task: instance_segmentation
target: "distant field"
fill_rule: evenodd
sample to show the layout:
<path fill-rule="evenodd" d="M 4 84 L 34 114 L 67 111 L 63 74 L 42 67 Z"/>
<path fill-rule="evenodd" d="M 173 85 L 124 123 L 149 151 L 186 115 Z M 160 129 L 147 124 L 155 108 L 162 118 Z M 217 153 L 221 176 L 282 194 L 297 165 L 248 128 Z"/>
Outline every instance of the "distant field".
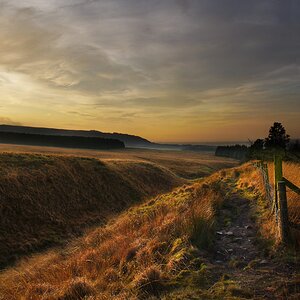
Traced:
<path fill-rule="evenodd" d="M 72 156 L 96 158 L 103 160 L 101 161 L 122 160 L 128 160 L 152 162 L 168 169 L 177 175 L 186 179 L 194 179 L 208 175 L 215 171 L 224 168 L 233 167 L 237 165 L 238 161 L 229 158 L 217 157 L 212 153 L 200 152 L 178 151 L 153 150 L 143 149 L 138 149 L 110 150 L 105 151 L 91 150 L 71 149 L 50 147 L 28 146 L 16 145 L 0 144 L 0 152 L 27 153 L 31 153 L 55 155 Z"/>

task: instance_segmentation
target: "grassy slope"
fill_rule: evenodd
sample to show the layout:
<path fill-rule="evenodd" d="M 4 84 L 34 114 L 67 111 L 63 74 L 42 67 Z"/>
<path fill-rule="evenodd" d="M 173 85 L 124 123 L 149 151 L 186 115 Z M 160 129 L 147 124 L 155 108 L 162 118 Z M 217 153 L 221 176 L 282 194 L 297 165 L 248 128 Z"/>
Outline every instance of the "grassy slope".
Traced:
<path fill-rule="evenodd" d="M 100 227 L 89 233 L 66 248 L 38 256 L 22 264 L 15 270 L 8 270 L 0 276 L 0 295 L 5 299 L 84 299 L 139 299 L 148 299 L 153 296 L 164 299 L 240 299 L 249 298 L 254 299 L 258 288 L 272 297 L 286 299 L 297 299 L 295 284 L 284 281 L 284 276 L 294 275 L 290 271 L 291 266 L 287 268 L 272 261 L 268 269 L 259 269 L 259 273 L 253 272 L 251 263 L 247 268 L 230 272 L 234 279 L 225 274 L 220 273 L 220 265 L 214 265 L 212 258 L 214 251 L 215 228 L 229 224 L 233 221 L 220 219 L 219 212 L 225 213 L 229 208 L 235 212 L 233 218 L 238 216 L 237 207 L 233 207 L 230 200 L 235 190 L 242 194 L 254 205 L 262 193 L 259 175 L 249 164 L 232 170 L 222 171 L 198 183 L 183 186 L 170 193 L 158 197 L 127 211 L 104 227 Z M 246 291 L 237 284 L 240 274 L 248 285 Z M 282 277 L 271 277 L 275 267 L 283 269 Z M 253 279 L 259 274 L 261 278 L 257 286 Z M 263 278 L 267 272 L 270 282 L 264 282 Z M 258 220 L 263 221 L 262 207 Z M 234 263 L 230 268 L 237 268 Z"/>
<path fill-rule="evenodd" d="M 116 163 L 112 161 L 102 162 L 96 159 L 26 154 L 0 154 L 0 266 L 4 266 L 13 261 L 22 255 L 62 242 L 67 238 L 73 237 L 81 233 L 86 228 L 94 224 L 100 224 L 107 220 L 111 215 L 119 212 L 131 205 L 144 199 L 170 190 L 176 186 L 181 185 L 184 181 L 166 169 L 150 163 L 123 160 Z"/>
<path fill-rule="evenodd" d="M 37 257 L 28 265 L 20 266 L 21 273 L 7 272 L 1 279 L 0 294 L 16 299 L 23 295 L 59 299 L 76 299 L 76 296 L 94 295 L 102 299 L 111 299 L 116 295 L 120 299 L 130 299 L 136 296 L 141 296 L 145 293 L 157 294 L 170 279 L 179 275 L 180 271 L 198 251 L 196 245 L 201 246 L 206 245 L 210 238 L 207 233 L 212 230 L 212 224 L 215 206 L 223 200 L 218 183 L 214 182 L 209 188 L 197 183 L 192 186 L 184 186 L 171 193 L 156 198 L 123 214 L 105 227 L 101 227 L 88 234 L 68 248 L 63 251 L 51 252 L 46 255 Z M 195 259 L 192 263 L 200 267 L 203 261 Z M 196 236 L 199 230 L 203 231 L 203 240 Z M 17 282 L 23 282 L 16 290 Z"/>
<path fill-rule="evenodd" d="M 81 233 L 83 229 L 93 224 L 103 223 L 113 213 L 119 212 L 131 204 L 169 190 L 183 183 L 185 179 L 196 178 L 207 175 L 221 168 L 236 165 L 235 160 L 215 158 L 212 154 L 173 151 L 138 150 L 132 149 L 109 151 L 100 151 L 13 145 L 0 145 L 0 149 L 9 152 L 0 155 L 0 268 L 11 263 L 20 256 L 63 242 L 66 238 L 70 238 Z M 84 158 L 74 158 L 75 154 Z"/>

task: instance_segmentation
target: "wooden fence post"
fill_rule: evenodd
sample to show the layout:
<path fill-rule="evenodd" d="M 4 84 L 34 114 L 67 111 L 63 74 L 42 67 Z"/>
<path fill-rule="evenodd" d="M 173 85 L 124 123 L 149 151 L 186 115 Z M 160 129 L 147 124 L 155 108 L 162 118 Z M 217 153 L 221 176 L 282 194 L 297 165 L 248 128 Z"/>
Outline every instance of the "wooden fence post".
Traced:
<path fill-rule="evenodd" d="M 274 196 L 274 205 L 277 213 L 278 209 L 278 188 L 277 183 L 282 180 L 282 158 L 280 155 L 276 154 L 274 156 L 274 189 L 275 187 Z"/>
<path fill-rule="evenodd" d="M 283 243 L 287 243 L 289 235 L 289 227 L 288 210 L 287 203 L 286 188 L 285 181 L 280 181 L 278 182 L 279 202 L 279 224 L 280 238 Z"/>

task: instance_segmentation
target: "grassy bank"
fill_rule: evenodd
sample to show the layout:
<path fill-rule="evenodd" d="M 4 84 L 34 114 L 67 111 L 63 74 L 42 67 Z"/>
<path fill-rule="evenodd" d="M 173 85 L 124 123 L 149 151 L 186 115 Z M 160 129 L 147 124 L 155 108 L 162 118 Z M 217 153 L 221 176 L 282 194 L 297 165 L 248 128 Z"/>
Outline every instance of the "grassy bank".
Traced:
<path fill-rule="evenodd" d="M 44 248 L 62 243 L 66 240 L 82 233 L 84 229 L 96 224 L 100 224 L 106 221 L 112 215 L 120 212 L 126 208 L 147 198 L 170 190 L 176 186 L 181 185 L 184 181 L 166 169 L 150 163 L 134 161 L 102 162 L 96 159 L 26 154 L 0 154 L 0 266 L 4 266 L 16 260 L 22 255 L 42 250 Z"/>
<path fill-rule="evenodd" d="M 94 299 L 132 299 L 158 295 L 162 292 L 183 284 L 183 280 L 189 272 L 193 281 L 200 283 L 203 279 L 205 284 L 206 270 L 205 262 L 202 251 L 208 250 L 212 245 L 214 233 L 213 229 L 214 225 L 215 210 L 223 201 L 222 183 L 218 182 L 218 177 L 212 177 L 204 183 L 197 183 L 191 186 L 186 185 L 175 190 L 171 193 L 160 196 L 142 205 L 131 209 L 117 218 L 105 227 L 101 227 L 89 233 L 69 247 L 62 251 L 55 251 L 39 256 L 19 267 L 18 271 L 9 271 L 1 276 L 0 294 L 19 300 L 21 296 L 46 299 L 80 299 L 86 296 L 90 296 Z"/>

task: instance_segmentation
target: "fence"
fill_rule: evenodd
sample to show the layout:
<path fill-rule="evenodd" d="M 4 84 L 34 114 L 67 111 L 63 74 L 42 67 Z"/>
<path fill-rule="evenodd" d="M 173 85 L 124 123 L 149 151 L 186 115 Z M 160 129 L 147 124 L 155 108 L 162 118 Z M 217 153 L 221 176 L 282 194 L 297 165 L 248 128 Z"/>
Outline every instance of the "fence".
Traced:
<path fill-rule="evenodd" d="M 287 192 L 287 188 L 295 194 L 300 195 L 300 188 L 286 178 L 284 177 L 283 170 L 282 156 L 278 155 L 274 155 L 274 164 L 273 162 L 274 171 L 273 186 L 270 181 L 270 176 L 267 163 L 262 161 L 255 163 L 255 166 L 259 169 L 262 176 L 266 194 L 266 197 L 269 202 L 272 211 L 275 215 L 276 221 L 278 225 L 279 233 L 280 238 L 283 243 L 287 243 L 289 239 L 290 233 L 290 228 L 292 227 L 300 229 L 300 224 L 293 223 L 293 221 L 289 219 L 288 201 Z"/>

